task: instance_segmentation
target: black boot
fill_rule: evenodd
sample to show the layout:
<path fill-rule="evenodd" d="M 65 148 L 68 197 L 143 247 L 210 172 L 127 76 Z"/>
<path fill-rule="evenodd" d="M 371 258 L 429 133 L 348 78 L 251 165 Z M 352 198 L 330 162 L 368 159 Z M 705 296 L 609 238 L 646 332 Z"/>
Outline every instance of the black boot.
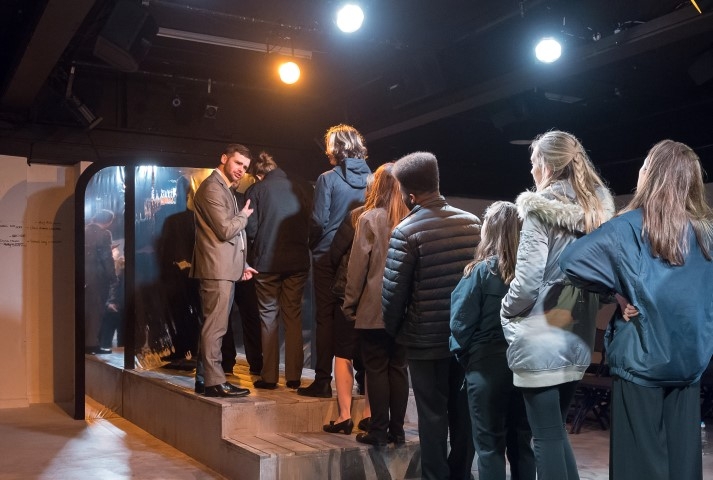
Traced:
<path fill-rule="evenodd" d="M 315 380 L 312 384 L 306 387 L 301 387 L 297 389 L 298 395 L 305 396 L 323 398 L 332 398 L 332 393 L 331 384 L 328 382 Z"/>

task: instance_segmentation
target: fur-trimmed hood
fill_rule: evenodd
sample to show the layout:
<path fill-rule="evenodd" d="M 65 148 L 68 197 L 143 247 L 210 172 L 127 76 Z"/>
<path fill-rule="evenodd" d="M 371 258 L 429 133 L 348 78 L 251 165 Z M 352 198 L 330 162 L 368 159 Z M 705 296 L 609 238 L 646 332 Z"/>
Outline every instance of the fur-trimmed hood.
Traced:
<path fill-rule="evenodd" d="M 526 191 L 519 195 L 516 201 L 519 217 L 523 219 L 531 214 L 536 216 L 539 220 L 546 224 L 562 228 L 573 233 L 582 233 L 584 228 L 584 212 L 581 206 L 575 202 L 576 196 L 570 182 L 559 180 L 540 192 Z M 605 216 L 605 221 L 610 219 L 614 216 L 615 210 L 614 200 L 608 189 L 604 187 L 599 187 L 596 193 L 603 205 Z"/>
<path fill-rule="evenodd" d="M 573 290 L 567 286 L 568 282 L 558 263 L 559 257 L 566 247 L 583 235 L 584 211 L 577 203 L 573 188 L 568 181 L 559 181 L 539 192 L 525 192 L 517 198 L 518 213 L 524 220 L 519 243 L 515 276 L 501 304 L 501 320 L 504 334 L 509 344 L 507 354 L 509 366 L 513 373 L 514 384 L 519 387 L 534 388 L 555 385 L 581 379 L 591 360 L 590 354 L 594 339 L 595 320 L 599 302 L 596 294 L 579 291 L 573 307 L 571 303 Z M 602 202 L 606 220 L 614 214 L 613 196 L 602 186 L 596 193 Z M 558 317 L 562 312 L 566 313 L 564 322 Z"/>

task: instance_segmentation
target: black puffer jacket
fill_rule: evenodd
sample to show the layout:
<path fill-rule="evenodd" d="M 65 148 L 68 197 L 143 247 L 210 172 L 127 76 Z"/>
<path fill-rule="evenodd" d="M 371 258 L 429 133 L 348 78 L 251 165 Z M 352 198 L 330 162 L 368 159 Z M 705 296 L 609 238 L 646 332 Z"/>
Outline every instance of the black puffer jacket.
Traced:
<path fill-rule="evenodd" d="M 386 262 L 382 295 L 382 305 L 386 330 L 401 344 L 406 346 L 410 359 L 434 359 L 447 358 L 453 354 L 449 351 L 450 319 L 450 303 L 451 293 L 462 277 L 465 265 L 473 259 L 475 249 L 480 239 L 480 220 L 476 216 L 448 205 L 443 196 L 437 196 L 414 208 L 394 230 L 391 237 Z"/>

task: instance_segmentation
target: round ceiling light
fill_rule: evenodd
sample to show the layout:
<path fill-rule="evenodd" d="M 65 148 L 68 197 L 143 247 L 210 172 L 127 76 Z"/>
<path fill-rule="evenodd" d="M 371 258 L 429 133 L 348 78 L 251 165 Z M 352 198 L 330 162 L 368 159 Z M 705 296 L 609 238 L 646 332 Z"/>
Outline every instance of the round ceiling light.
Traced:
<path fill-rule="evenodd" d="M 364 14 L 362 9 L 358 5 L 352 4 L 346 4 L 338 11 L 336 21 L 338 28 L 345 33 L 350 33 L 354 32 L 360 28 L 364 20 Z"/>
<path fill-rule="evenodd" d="M 282 81 L 286 84 L 293 84 L 299 80 L 300 76 L 300 67 L 295 63 L 290 61 L 282 64 L 279 68 L 279 74 Z"/>
<path fill-rule="evenodd" d="M 535 46 L 535 55 L 538 60 L 544 63 L 552 63 L 560 58 L 562 51 L 562 46 L 558 41 L 551 37 L 545 37 Z"/>

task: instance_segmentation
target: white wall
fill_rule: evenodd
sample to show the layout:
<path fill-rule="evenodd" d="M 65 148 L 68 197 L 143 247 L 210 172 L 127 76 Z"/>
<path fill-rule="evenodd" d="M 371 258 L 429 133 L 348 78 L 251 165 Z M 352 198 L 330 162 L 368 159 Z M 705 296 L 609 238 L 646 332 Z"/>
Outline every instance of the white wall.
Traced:
<path fill-rule="evenodd" d="M 80 171 L 79 167 L 52 166 L 35 164 L 29 166 L 25 158 L 0 156 L 0 321 L 0 364 L 5 367 L 0 379 L 0 408 L 25 406 L 31 403 L 55 402 L 70 405 L 73 399 L 74 311 L 74 192 Z"/>

